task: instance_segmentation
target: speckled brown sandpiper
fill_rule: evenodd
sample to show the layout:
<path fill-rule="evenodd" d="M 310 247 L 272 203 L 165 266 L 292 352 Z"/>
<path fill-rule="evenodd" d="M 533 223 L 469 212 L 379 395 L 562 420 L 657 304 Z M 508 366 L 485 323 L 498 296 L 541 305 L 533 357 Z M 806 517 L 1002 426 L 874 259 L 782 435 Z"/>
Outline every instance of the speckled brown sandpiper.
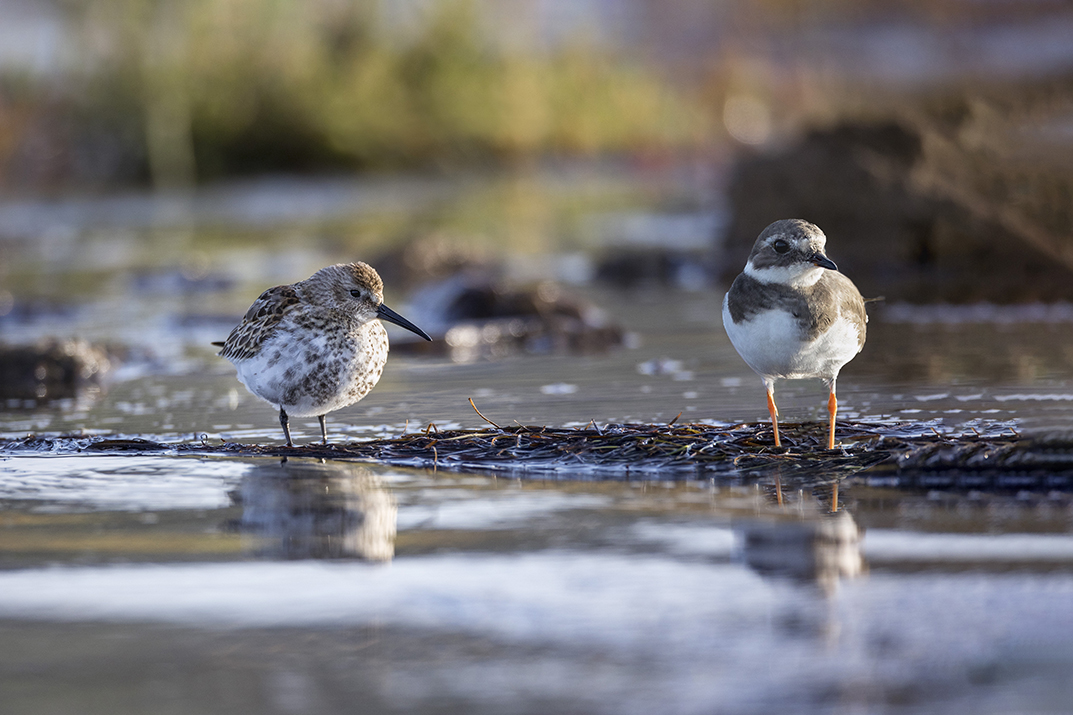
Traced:
<path fill-rule="evenodd" d="M 251 393 L 280 408 L 279 417 L 288 446 L 292 446 L 288 416 L 318 416 L 323 443 L 327 445 L 326 414 L 361 400 L 377 384 L 386 362 L 389 348 L 387 333 L 380 320 L 387 320 L 430 340 L 422 330 L 383 304 L 383 282 L 372 266 L 360 262 L 327 266 L 299 283 L 269 288 L 253 303 L 241 323 L 230 334 L 218 354 L 235 364 L 238 378 Z"/>

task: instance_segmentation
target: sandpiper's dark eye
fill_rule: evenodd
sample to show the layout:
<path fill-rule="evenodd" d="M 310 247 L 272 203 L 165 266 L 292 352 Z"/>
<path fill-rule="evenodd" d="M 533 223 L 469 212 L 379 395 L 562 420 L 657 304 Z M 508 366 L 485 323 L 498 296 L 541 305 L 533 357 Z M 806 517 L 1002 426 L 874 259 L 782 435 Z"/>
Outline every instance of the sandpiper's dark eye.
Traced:
<path fill-rule="evenodd" d="M 350 291 L 349 291 L 352 297 L 356 298 L 360 298 L 362 293 L 358 290 L 352 290 Z"/>
<path fill-rule="evenodd" d="M 772 244 L 773 249 L 779 254 L 783 254 L 787 252 L 790 248 L 790 244 L 786 241 L 782 239 L 776 239 Z"/>

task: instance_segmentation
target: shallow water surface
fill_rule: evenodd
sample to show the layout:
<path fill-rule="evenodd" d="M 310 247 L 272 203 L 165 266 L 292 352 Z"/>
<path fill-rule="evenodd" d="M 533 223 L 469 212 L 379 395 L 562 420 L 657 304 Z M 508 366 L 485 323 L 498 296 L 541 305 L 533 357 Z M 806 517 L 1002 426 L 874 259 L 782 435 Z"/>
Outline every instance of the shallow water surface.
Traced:
<path fill-rule="evenodd" d="M 0 682 L 4 712 L 353 712 L 597 712 L 1063 712 L 1073 697 L 1067 675 L 1073 664 L 1073 505 L 1064 492 L 948 493 L 847 485 L 832 515 L 830 486 L 787 485 L 781 507 L 768 477 L 588 480 L 586 472 L 522 479 L 301 459 L 191 457 L 174 454 L 7 453 L 0 454 Z M 152 206 L 112 204 L 122 221 L 90 201 L 57 207 L 34 204 L 0 211 L 0 227 L 21 241 L 10 253 L 25 266 L 4 337 L 78 334 L 125 343 L 129 358 L 99 388 L 44 405 L 14 401 L 0 410 L 0 439 L 35 433 L 115 434 L 167 442 L 281 442 L 275 410 L 249 395 L 211 349 L 264 286 L 298 278 L 294 267 L 333 261 L 378 244 L 398 221 L 523 231 L 524 270 L 562 280 L 563 255 L 600 246 L 598 225 L 626 225 L 623 215 L 660 217 L 665 196 L 612 187 L 579 200 L 567 182 L 531 195 L 514 189 L 411 187 L 414 203 L 350 202 L 360 189 L 334 186 L 327 207 L 281 206 L 270 227 L 251 227 L 243 202 L 229 214 L 208 198 L 179 211 L 177 223 Z M 628 332 L 627 346 L 596 355 L 524 355 L 477 363 L 393 352 L 381 383 L 363 402 L 328 416 L 333 442 L 483 424 L 466 399 L 499 424 L 572 425 L 618 421 L 754 421 L 766 418 L 762 385 L 734 353 L 721 328 L 719 286 L 624 291 L 583 282 L 571 285 Z M 868 345 L 838 380 L 842 418 L 925 421 L 939 431 L 996 428 L 1028 433 L 1073 429 L 1073 313 L 1068 306 L 873 306 Z M 819 382 L 779 383 L 777 399 L 788 423 L 825 417 L 826 394 Z M 113 245 L 113 266 L 79 264 L 83 249 Z M 223 220 L 246 226 L 225 250 L 210 248 Z M 297 443 L 319 438 L 316 420 L 293 420 Z M 693 220 L 674 224 L 711 228 L 709 208 L 694 202 Z M 511 199 L 490 214 L 472 210 L 505 197 Z"/>
<path fill-rule="evenodd" d="M 219 460 L 158 457 L 9 457 L 0 478 L 3 538 L 0 544 L 0 631 L 6 644 L 0 666 L 6 712 L 66 711 L 76 701 L 80 712 L 132 712 L 159 708 L 216 712 L 332 712 L 348 710 L 356 697 L 372 712 L 464 710 L 470 712 L 711 712 L 890 710 L 976 709 L 985 712 L 1052 712 L 1073 695 L 1063 674 L 1072 662 L 1073 541 L 1069 500 L 992 498 L 951 505 L 928 497 L 861 488 L 835 516 L 811 493 L 788 494 L 783 508 L 755 486 L 722 487 L 709 483 L 523 481 L 306 460 Z"/>

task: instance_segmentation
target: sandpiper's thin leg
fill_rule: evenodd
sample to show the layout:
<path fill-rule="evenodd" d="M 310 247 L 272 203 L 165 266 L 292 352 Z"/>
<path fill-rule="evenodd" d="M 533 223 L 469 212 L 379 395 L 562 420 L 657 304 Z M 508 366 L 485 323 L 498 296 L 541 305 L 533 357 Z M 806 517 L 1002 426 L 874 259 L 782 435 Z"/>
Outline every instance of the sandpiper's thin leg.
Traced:
<path fill-rule="evenodd" d="M 289 428 L 289 418 L 282 406 L 280 409 L 279 420 L 284 432 L 286 440 L 286 446 L 292 447 L 293 445 Z"/>
<path fill-rule="evenodd" d="M 322 435 L 322 444 L 327 445 L 328 443 L 327 439 L 326 424 L 326 415 L 319 415 L 318 418 Z"/>
<path fill-rule="evenodd" d="M 767 384 L 767 402 L 773 428 L 774 432 L 774 440 L 776 448 L 781 446 L 778 425 L 778 413 L 773 396 L 773 386 Z"/>
<path fill-rule="evenodd" d="M 837 408 L 837 402 L 834 385 L 832 382 L 828 404 L 828 409 L 830 417 L 829 424 L 829 432 L 828 449 L 834 450 L 835 446 L 835 427 Z"/>

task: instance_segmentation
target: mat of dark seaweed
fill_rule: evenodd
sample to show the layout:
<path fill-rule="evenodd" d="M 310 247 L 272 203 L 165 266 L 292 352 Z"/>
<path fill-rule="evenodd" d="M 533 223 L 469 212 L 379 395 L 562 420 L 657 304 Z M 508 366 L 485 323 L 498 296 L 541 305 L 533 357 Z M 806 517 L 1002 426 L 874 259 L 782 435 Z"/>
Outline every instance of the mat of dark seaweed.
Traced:
<path fill-rule="evenodd" d="M 492 473 L 511 477 L 574 480 L 670 480 L 711 479 L 730 482 L 777 476 L 784 480 L 802 479 L 815 485 L 853 477 L 873 485 L 899 488 L 995 491 L 1073 491 L 1073 434 L 1020 435 L 1009 422 L 978 423 L 954 430 L 934 423 L 840 422 L 838 426 L 839 448 L 826 450 L 825 425 L 818 423 L 788 423 L 782 427 L 783 447 L 775 448 L 769 423 L 723 424 L 595 424 L 577 428 L 515 425 L 444 431 L 431 424 L 423 430 L 388 438 L 323 445 L 318 443 L 291 447 L 204 440 L 170 442 L 119 435 L 77 436 L 30 436 L 0 443 L 0 454 L 141 453 L 238 457 L 276 457 L 374 461 L 390 465 L 460 472 Z"/>

